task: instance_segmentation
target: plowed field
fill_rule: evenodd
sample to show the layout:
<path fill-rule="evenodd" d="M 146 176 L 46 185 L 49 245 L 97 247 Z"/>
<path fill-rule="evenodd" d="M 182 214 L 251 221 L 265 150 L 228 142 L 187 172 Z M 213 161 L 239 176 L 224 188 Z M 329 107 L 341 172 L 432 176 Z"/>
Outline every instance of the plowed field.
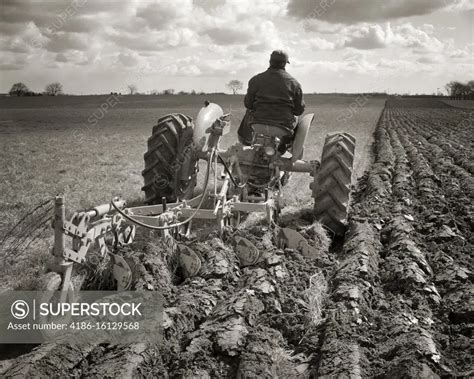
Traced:
<path fill-rule="evenodd" d="M 374 132 L 373 161 L 359 181 L 353 194 L 348 230 L 344 239 L 331 242 L 319 223 L 311 223 L 308 210 L 286 210 L 279 224 L 299 230 L 319 253 L 309 258 L 294 250 L 278 248 L 274 233 L 258 221 L 245 223 L 236 233 L 253 241 L 261 252 L 258 263 L 245 267 L 241 265 L 233 249 L 233 236 L 227 235 L 222 239 L 212 233 L 205 241 L 195 241 L 189 246 L 201 256 L 204 263 L 195 278 L 182 280 L 173 268 L 174 253 L 159 243 L 139 240 L 131 251 L 123 252 L 135 260 L 139 274 L 134 283 L 134 289 L 153 289 L 162 291 L 165 299 L 163 344 L 93 345 L 74 346 L 46 344 L 15 358 L 0 362 L 0 376 L 115 376 L 281 378 L 314 377 L 448 377 L 473 375 L 470 354 L 473 313 L 472 278 L 474 169 L 473 152 L 473 128 L 469 110 L 451 107 L 435 100 L 392 99 L 387 101 Z"/>

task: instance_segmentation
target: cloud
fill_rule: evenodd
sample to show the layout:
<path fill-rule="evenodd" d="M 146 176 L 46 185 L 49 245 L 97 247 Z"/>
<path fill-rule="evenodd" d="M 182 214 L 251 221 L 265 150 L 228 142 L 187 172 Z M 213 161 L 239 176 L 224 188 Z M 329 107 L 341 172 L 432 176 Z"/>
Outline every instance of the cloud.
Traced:
<path fill-rule="evenodd" d="M 457 11 L 462 10 L 473 10 L 474 8 L 474 2 L 471 0 L 446 0 L 447 6 L 449 10 Z"/>
<path fill-rule="evenodd" d="M 342 47 L 350 47 L 365 50 L 384 48 L 391 46 L 395 46 L 415 49 L 420 52 L 440 52 L 446 45 L 431 34 L 433 30 L 425 25 L 421 28 L 417 28 L 408 23 L 392 27 L 389 22 L 384 25 L 374 24 L 362 24 L 359 26 L 352 26 L 348 27 L 341 32 L 346 39 Z"/>
<path fill-rule="evenodd" d="M 227 77 L 230 75 L 234 75 L 249 67 L 249 63 L 246 59 L 240 60 L 231 59 L 227 58 L 223 59 L 210 58 L 200 55 L 191 56 L 176 60 L 172 63 L 157 67 L 157 71 L 162 74 L 173 76 L 198 77 Z"/>
<path fill-rule="evenodd" d="M 55 60 L 58 62 L 60 62 L 65 63 L 69 61 L 66 56 L 66 55 L 62 53 L 58 53 L 56 56 Z"/>
<path fill-rule="evenodd" d="M 17 35 L 23 32 L 25 29 L 31 22 L 25 22 L 11 23 L 3 21 L 4 22 L 0 22 L 0 32 L 4 37 L 13 35 Z"/>
<path fill-rule="evenodd" d="M 314 37 L 309 40 L 308 39 L 307 46 L 312 50 L 333 50 L 337 47 L 337 43 L 331 42 L 325 39 L 317 37 Z"/>
<path fill-rule="evenodd" d="M 357 34 L 355 35 L 345 42 L 344 47 L 353 47 L 359 49 L 372 49 L 383 48 L 387 46 L 389 35 L 384 31 L 380 25 L 370 25 L 358 30 Z"/>
<path fill-rule="evenodd" d="M 247 46 L 247 50 L 251 52 L 263 52 L 267 51 L 269 47 L 267 43 L 265 42 L 260 42 L 262 43 L 258 43 L 252 44 Z"/>
<path fill-rule="evenodd" d="M 334 24 L 314 19 L 306 19 L 305 21 L 304 19 L 303 27 L 305 31 L 310 33 L 315 32 L 323 34 L 333 34 L 338 32 L 341 30 L 342 26 L 338 24 Z"/>
<path fill-rule="evenodd" d="M 424 56 L 417 59 L 417 62 L 424 64 L 435 64 L 440 63 L 440 59 L 439 57 L 431 56 Z"/>
<path fill-rule="evenodd" d="M 118 56 L 118 61 L 123 65 L 127 67 L 132 67 L 137 65 L 139 61 L 139 60 L 135 54 L 121 53 Z"/>
<path fill-rule="evenodd" d="M 17 54 L 10 52 L 5 52 L 2 57 L 2 61 L 0 64 L 0 69 L 4 70 L 13 71 L 19 70 L 23 69 L 27 61 L 26 55 L 24 54 Z"/>
<path fill-rule="evenodd" d="M 424 30 L 419 29 L 408 23 L 397 26 L 394 30 L 393 41 L 398 45 L 406 47 L 413 48 L 421 52 L 438 52 L 442 51 L 445 47 L 445 43 L 441 42 L 438 38 L 432 36 Z"/>
<path fill-rule="evenodd" d="M 444 0 L 382 0 L 360 0 L 356 3 L 352 0 L 327 0 L 323 1 L 305 0 L 290 0 L 288 4 L 288 13 L 292 16 L 303 19 L 308 18 L 312 18 L 333 23 L 353 24 L 359 22 L 374 22 L 428 14 L 440 9 L 447 7 L 448 3 Z"/>
<path fill-rule="evenodd" d="M 329 60 L 293 60 L 291 64 L 291 68 L 296 70 L 299 76 L 305 73 L 329 74 L 335 75 L 335 74 L 343 76 L 346 74 L 351 74 L 372 75 L 377 72 L 377 64 L 374 59 L 369 58 L 366 54 L 346 54 L 343 59 Z"/>
<path fill-rule="evenodd" d="M 57 67 L 64 67 L 64 65 L 72 64 L 73 65 L 79 65 L 83 66 L 91 63 L 91 61 L 88 56 L 88 53 L 80 51 L 74 50 L 67 50 L 62 52 L 56 53 L 54 60 L 56 64 L 58 63 L 62 65 Z"/>
<path fill-rule="evenodd" d="M 214 28 L 210 28 L 205 31 L 204 34 L 210 37 L 213 42 L 219 45 L 243 44 L 248 42 L 251 37 L 251 31 L 237 27 L 218 27 Z"/>
<path fill-rule="evenodd" d="M 215 10 L 219 5 L 222 5 L 222 1 L 220 0 L 193 0 L 193 4 L 199 7 L 208 12 L 211 11 Z"/>
<path fill-rule="evenodd" d="M 199 76 L 201 73 L 201 71 L 199 67 L 195 65 L 187 65 L 189 66 L 184 66 L 181 70 L 181 74 L 185 76 Z"/>
<path fill-rule="evenodd" d="M 84 16 L 82 17 L 74 17 L 67 21 L 63 23 L 61 27 L 57 29 L 68 32 L 84 33 L 93 32 L 99 30 L 103 28 L 104 24 L 100 17 L 94 16 Z"/>
<path fill-rule="evenodd" d="M 193 12 L 193 4 L 192 0 L 161 0 L 157 1 L 147 1 L 145 6 L 137 9 L 136 16 L 145 20 L 149 28 L 157 30 L 162 30 L 180 20 L 188 19 Z"/>
<path fill-rule="evenodd" d="M 212 43 L 222 46 L 246 45 L 249 52 L 266 52 L 285 47 L 278 29 L 272 21 L 262 19 L 258 20 L 254 18 L 250 18 L 236 23 L 227 23 L 226 25 L 215 27 L 205 27 L 202 34 L 209 37 Z"/>
<path fill-rule="evenodd" d="M 147 29 L 143 31 L 133 33 L 125 32 L 113 29 L 107 33 L 108 35 L 108 40 L 113 41 L 119 47 L 125 47 L 131 50 L 138 51 L 160 51 L 173 48 L 185 46 L 191 46 L 196 40 L 197 36 L 192 30 L 185 28 L 177 29 L 161 31 L 160 32 Z"/>
<path fill-rule="evenodd" d="M 45 26 L 50 22 L 56 13 L 56 9 L 59 6 L 53 2 L 46 2 L 42 4 L 38 2 L 28 1 L 14 1 L 4 0 L 2 2 L 0 16 L 0 21 L 8 23 L 26 23 L 33 20 L 37 26 Z"/>
<path fill-rule="evenodd" d="M 58 33 L 52 34 L 47 43 L 46 46 L 47 49 L 52 52 L 63 52 L 69 50 L 86 50 L 88 47 L 88 39 L 85 35 L 77 33 L 69 33 L 62 32 Z"/>
<path fill-rule="evenodd" d="M 0 38 L 0 48 L 5 51 L 24 53 L 29 52 L 34 48 L 43 46 L 48 40 L 41 32 L 35 24 L 31 21 L 27 23 L 11 24 L 3 28 L 8 32 Z M 20 25 L 17 29 L 14 25 Z"/>
<path fill-rule="evenodd" d="M 21 70 L 22 68 L 22 66 L 16 64 L 6 63 L 1 63 L 0 66 L 0 70 L 9 71 Z"/>
<path fill-rule="evenodd" d="M 423 24 L 421 28 L 424 31 L 428 34 L 433 34 L 433 33 L 435 30 L 434 26 L 431 24 Z"/>
<path fill-rule="evenodd" d="M 467 58 L 468 60 L 472 62 L 474 61 L 474 44 L 469 44 L 462 49 L 455 49 L 451 52 L 449 56 L 452 58 L 459 59 Z"/>

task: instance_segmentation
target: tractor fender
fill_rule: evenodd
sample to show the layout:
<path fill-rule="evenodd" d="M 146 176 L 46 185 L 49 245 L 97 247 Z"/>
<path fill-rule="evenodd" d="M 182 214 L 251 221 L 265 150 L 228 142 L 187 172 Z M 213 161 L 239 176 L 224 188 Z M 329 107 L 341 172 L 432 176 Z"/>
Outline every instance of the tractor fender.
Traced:
<path fill-rule="evenodd" d="M 220 117 L 224 115 L 222 108 L 218 104 L 206 102 L 204 107 L 201 108 L 197 116 L 195 123 L 193 137 L 194 144 L 197 150 L 201 150 L 202 151 L 207 150 L 207 144 L 210 133 L 210 129 L 213 123 Z"/>
<path fill-rule="evenodd" d="M 291 150 L 292 156 L 292 160 L 294 161 L 302 159 L 304 150 L 304 144 L 311 125 L 314 118 L 314 113 L 310 113 L 312 114 L 307 114 L 300 118 L 299 118 L 296 130 L 296 134 L 293 141 L 292 152 Z"/>

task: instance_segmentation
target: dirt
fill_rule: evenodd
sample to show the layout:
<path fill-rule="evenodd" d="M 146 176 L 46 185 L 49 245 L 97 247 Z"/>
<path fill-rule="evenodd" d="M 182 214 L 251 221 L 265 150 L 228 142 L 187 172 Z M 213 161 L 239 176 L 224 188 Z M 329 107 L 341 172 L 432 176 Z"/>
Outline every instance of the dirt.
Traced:
<path fill-rule="evenodd" d="M 459 108 L 472 109 L 470 110 L 474 109 L 474 100 L 444 100 L 445 103 L 451 106 Z"/>
<path fill-rule="evenodd" d="M 360 184 L 351 218 L 354 225 L 365 222 L 365 242 L 370 241 L 371 249 L 377 249 L 378 262 L 368 273 L 375 273 L 378 279 L 370 284 L 370 293 L 361 297 L 371 305 L 359 313 L 367 318 L 368 329 L 363 321 L 360 325 L 361 333 L 352 339 L 362 338 L 360 366 L 365 367 L 363 376 L 390 377 L 463 376 L 471 373 L 469 347 L 472 324 L 472 310 L 468 305 L 472 298 L 472 261 L 470 257 L 473 241 L 472 226 L 472 176 L 468 175 L 469 145 L 473 141 L 462 121 L 467 113 L 459 110 L 439 111 L 435 102 L 428 107 L 408 105 L 403 101 L 389 100 L 380 120 L 376 133 L 375 161 Z M 451 147 L 456 140 L 458 144 L 455 152 Z M 349 243 L 353 237 L 349 234 Z"/>
<path fill-rule="evenodd" d="M 310 222 L 309 211 L 287 211 L 279 224 L 300 230 L 319 254 L 308 258 L 295 250 L 279 248 L 273 231 L 260 224 L 247 223 L 236 234 L 250 239 L 261 253 L 255 265 L 243 266 L 235 253 L 233 235 L 227 234 L 223 239 L 212 233 L 204 239 L 188 245 L 202 258 L 203 264 L 197 276 L 186 279 L 178 269 L 174 252 L 150 234 L 122 254 L 132 263 L 135 272 L 134 289 L 160 290 L 164 296 L 164 339 L 160 345 L 97 345 L 60 347 L 53 345 L 37 346 L 30 352 L 0 362 L 0 375 L 74 376 L 236 377 L 240 378 L 357 377 L 399 378 L 438 377 L 468 377 L 473 375 L 469 350 L 472 343 L 472 290 L 473 212 L 474 180 L 472 174 L 472 127 L 463 122 L 469 115 L 468 111 L 449 107 L 434 100 L 388 100 L 374 133 L 373 160 L 353 194 L 348 229 L 344 240 L 331 242 L 319 224 Z"/>

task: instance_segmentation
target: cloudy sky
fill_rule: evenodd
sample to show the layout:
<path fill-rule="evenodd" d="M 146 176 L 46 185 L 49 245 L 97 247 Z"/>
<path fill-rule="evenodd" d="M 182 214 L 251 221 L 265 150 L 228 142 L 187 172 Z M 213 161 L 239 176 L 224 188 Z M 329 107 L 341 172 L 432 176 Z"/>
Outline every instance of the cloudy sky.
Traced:
<path fill-rule="evenodd" d="M 474 40 L 473 34 L 474 0 L 139 0 L 71 0 L 54 1 L 0 0 L 0 92 L 8 92 L 13 82 L 22 81 L 35 91 L 42 91 L 50 81 L 60 81 L 67 93 L 84 94 L 116 91 L 125 92 L 127 84 L 135 83 L 141 92 L 171 88 L 178 90 L 227 91 L 224 84 L 234 78 L 246 83 L 251 76 L 266 69 L 270 52 L 274 49 L 284 49 L 291 55 L 288 71 L 300 81 L 305 92 L 325 92 L 388 91 L 402 93 L 433 92 L 451 80 L 471 80 L 474 72 Z"/>

